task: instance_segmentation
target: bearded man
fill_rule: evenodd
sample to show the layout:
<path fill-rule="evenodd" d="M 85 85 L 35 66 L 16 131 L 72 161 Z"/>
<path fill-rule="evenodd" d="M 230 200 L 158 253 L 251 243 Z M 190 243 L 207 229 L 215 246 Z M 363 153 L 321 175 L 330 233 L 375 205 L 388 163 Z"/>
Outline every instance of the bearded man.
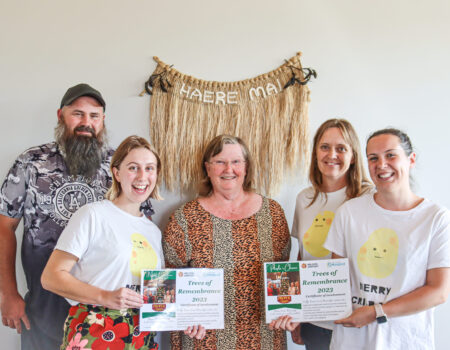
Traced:
<path fill-rule="evenodd" d="M 46 350 L 59 349 L 63 334 L 64 321 L 68 313 L 69 305 L 65 299 L 43 289 L 40 282 L 41 273 L 62 231 L 72 214 L 80 207 L 91 202 L 101 200 L 111 184 L 111 177 L 109 166 L 113 150 L 107 146 L 106 133 L 104 122 L 105 102 L 100 92 L 86 84 L 79 84 L 68 89 L 63 97 L 57 113 L 58 123 L 55 129 L 55 141 L 28 149 L 18 157 L 9 172 L 0 190 L 0 307 L 3 325 L 16 329 L 21 335 L 21 348 L 28 350 Z M 24 218 L 24 229 L 21 253 L 28 291 L 24 298 L 18 293 L 15 272 L 16 239 L 15 232 L 22 217 Z M 150 203 L 143 210 L 148 217 L 152 212 Z"/>

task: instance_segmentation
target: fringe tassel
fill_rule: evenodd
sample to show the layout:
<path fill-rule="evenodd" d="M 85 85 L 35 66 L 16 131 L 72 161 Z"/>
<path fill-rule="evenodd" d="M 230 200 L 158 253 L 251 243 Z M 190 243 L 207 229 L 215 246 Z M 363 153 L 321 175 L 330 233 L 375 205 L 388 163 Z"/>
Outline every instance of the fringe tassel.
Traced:
<path fill-rule="evenodd" d="M 142 95 L 146 92 L 152 95 L 150 107 L 150 134 L 152 143 L 160 155 L 163 167 L 161 176 L 168 190 L 193 191 L 201 178 L 201 158 L 207 143 L 215 136 L 221 134 L 229 134 L 238 136 L 244 140 L 249 147 L 255 167 L 255 190 L 262 194 L 271 196 L 277 193 L 281 184 L 286 177 L 307 169 L 309 156 L 309 134 L 308 113 L 309 91 L 306 85 L 310 78 L 318 76 L 314 70 L 307 68 L 303 69 L 300 62 L 300 52 L 277 69 L 254 78 L 235 82 L 226 82 L 204 81 L 181 73 L 154 57 L 157 67 L 146 83 Z"/>

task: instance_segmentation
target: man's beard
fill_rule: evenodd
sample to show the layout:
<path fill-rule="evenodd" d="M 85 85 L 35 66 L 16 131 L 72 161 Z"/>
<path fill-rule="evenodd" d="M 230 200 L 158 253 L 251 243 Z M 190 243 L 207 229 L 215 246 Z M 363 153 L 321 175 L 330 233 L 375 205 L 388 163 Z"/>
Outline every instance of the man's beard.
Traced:
<path fill-rule="evenodd" d="M 60 120 L 55 130 L 55 137 L 56 141 L 63 151 L 65 161 L 69 171 L 70 175 L 74 176 L 81 175 L 92 179 L 96 174 L 101 165 L 103 149 L 106 144 L 106 132 L 104 127 L 97 136 L 93 128 L 86 126 L 78 126 L 72 132 L 68 129 L 63 120 Z M 77 131 L 91 132 L 91 136 L 77 135 Z"/>

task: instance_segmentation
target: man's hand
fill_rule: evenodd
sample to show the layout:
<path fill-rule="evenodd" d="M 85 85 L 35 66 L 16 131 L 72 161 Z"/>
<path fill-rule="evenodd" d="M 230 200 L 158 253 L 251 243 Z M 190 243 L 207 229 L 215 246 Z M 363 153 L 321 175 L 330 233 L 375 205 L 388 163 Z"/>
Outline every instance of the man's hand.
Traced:
<path fill-rule="evenodd" d="M 21 320 L 27 329 L 30 329 L 30 323 L 25 312 L 25 302 L 17 290 L 15 263 L 16 255 L 16 243 L 15 231 L 20 221 L 20 218 L 11 218 L 0 214 L 0 310 L 2 317 L 2 324 L 16 330 L 19 335 L 22 331 Z"/>
<path fill-rule="evenodd" d="M 14 294 L 16 295 L 10 297 L 3 295 L 0 301 L 0 308 L 2 317 L 2 321 L 3 325 L 11 328 L 16 329 L 18 334 L 21 334 L 22 328 L 21 320 L 25 326 L 27 330 L 30 330 L 30 323 L 28 318 L 25 312 L 25 302 L 19 294 Z"/>

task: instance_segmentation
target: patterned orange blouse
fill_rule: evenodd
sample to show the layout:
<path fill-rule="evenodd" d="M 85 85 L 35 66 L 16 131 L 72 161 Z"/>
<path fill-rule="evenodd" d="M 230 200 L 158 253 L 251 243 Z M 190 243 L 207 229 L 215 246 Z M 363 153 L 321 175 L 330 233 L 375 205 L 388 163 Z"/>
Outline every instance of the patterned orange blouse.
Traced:
<path fill-rule="evenodd" d="M 167 267 L 224 268 L 225 330 L 208 330 L 205 338 L 199 341 L 191 339 L 180 332 L 171 332 L 172 349 L 224 350 L 237 349 L 286 349 L 286 337 L 284 331 L 271 331 L 265 322 L 263 262 L 288 260 L 290 249 L 290 237 L 288 227 L 283 210 L 277 202 L 263 197 L 262 205 L 258 212 L 247 218 L 236 220 L 221 219 L 206 211 L 197 200 L 186 203 L 172 215 L 163 236 L 163 246 Z"/>

